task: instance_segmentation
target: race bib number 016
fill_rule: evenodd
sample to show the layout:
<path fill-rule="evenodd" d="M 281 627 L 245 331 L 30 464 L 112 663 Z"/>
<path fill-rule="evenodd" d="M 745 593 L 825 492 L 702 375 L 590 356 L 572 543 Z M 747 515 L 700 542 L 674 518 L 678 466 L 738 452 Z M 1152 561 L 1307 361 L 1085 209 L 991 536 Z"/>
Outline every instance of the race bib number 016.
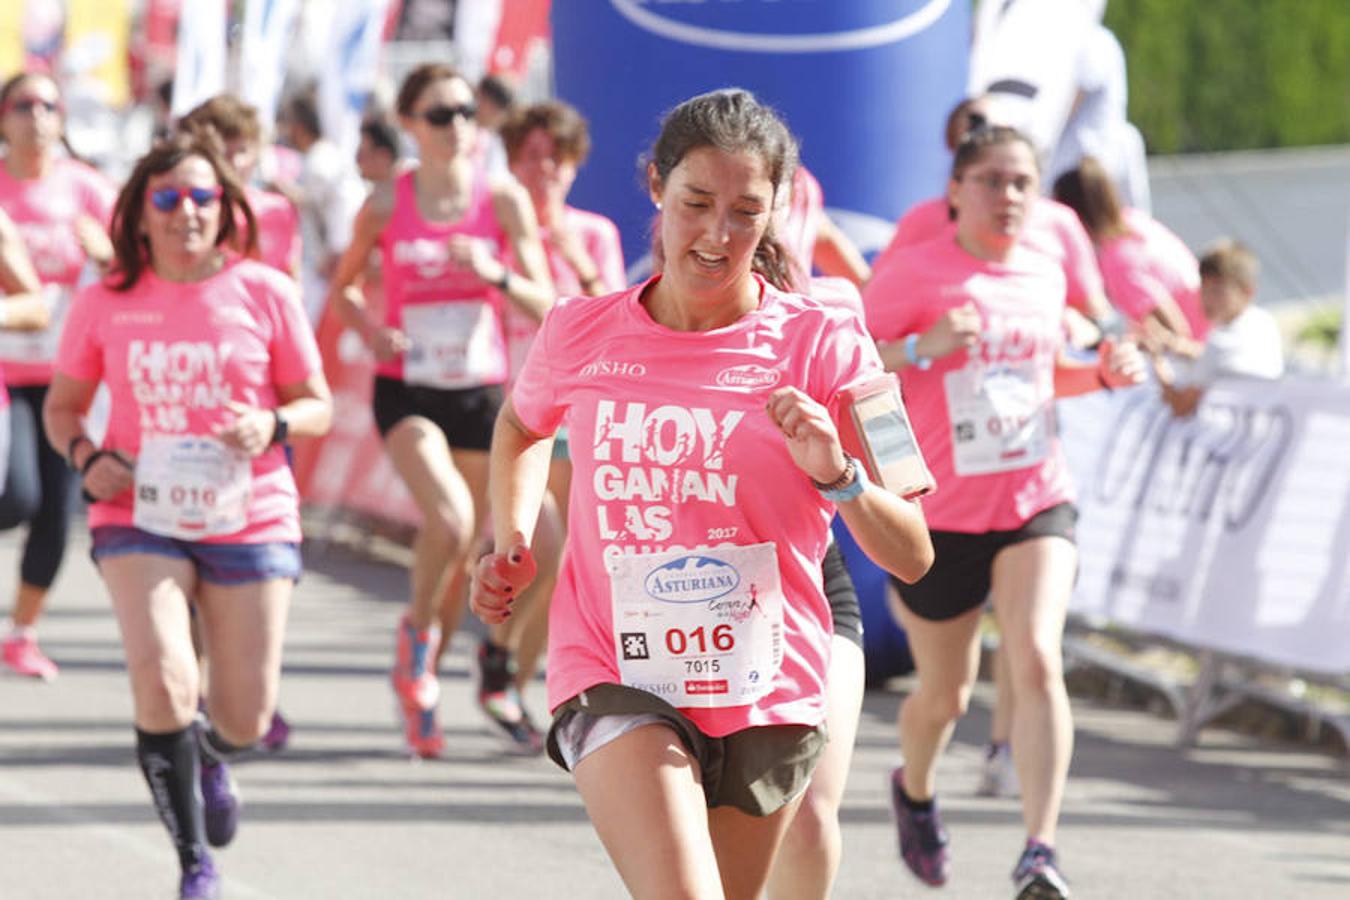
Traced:
<path fill-rule="evenodd" d="M 622 683 L 654 694 L 677 707 L 712 708 L 748 705 L 768 694 L 782 662 L 783 597 L 774 543 L 620 557 L 609 565 L 613 602 L 616 655 Z"/>
<path fill-rule="evenodd" d="M 247 522 L 247 511 L 251 493 L 251 463 L 248 458 L 213 439 L 199 436 L 146 436 L 142 442 L 136 465 L 133 522 L 137 528 L 168 537 L 190 540 L 239 532 Z"/>
<path fill-rule="evenodd" d="M 488 303 L 480 301 L 459 301 L 405 306 L 402 311 L 404 330 L 411 344 L 404 358 L 404 378 L 406 383 L 444 389 L 460 389 L 494 383 L 501 380 L 504 355 L 496 320 Z"/>

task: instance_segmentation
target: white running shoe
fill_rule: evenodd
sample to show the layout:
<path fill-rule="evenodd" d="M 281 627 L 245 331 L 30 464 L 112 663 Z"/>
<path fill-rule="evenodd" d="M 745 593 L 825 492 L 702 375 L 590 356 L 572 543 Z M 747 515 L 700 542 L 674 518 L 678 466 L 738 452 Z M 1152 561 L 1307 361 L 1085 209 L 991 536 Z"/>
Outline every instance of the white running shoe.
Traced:
<path fill-rule="evenodd" d="M 983 763 L 979 782 L 975 792 L 978 797 L 1001 797 L 1010 798 L 1019 796 L 1020 788 L 1008 743 L 991 744 L 988 748 Z"/>

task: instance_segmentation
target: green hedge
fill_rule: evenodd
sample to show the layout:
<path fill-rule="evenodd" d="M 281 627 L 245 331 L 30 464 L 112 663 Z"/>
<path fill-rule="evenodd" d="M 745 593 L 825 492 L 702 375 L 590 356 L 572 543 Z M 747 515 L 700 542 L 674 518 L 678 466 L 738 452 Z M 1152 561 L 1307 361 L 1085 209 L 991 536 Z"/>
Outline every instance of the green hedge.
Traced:
<path fill-rule="evenodd" d="M 1108 0 L 1105 20 L 1125 49 L 1129 68 L 1130 118 L 1143 131 L 1150 153 L 1167 153 L 1340 143 L 1350 142 L 1350 0 Z"/>

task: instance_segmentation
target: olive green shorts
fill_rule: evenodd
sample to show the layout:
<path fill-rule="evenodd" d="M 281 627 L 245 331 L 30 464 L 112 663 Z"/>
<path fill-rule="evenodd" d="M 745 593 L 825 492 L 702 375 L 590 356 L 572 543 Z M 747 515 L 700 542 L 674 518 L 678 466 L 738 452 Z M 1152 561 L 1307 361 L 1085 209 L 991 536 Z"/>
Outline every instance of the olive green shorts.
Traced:
<path fill-rule="evenodd" d="M 825 726 L 786 725 L 751 727 L 716 739 L 703 734 L 693 722 L 668 702 L 646 691 L 606 682 L 589 688 L 556 708 L 547 740 L 548 754 L 559 766 L 569 771 L 584 757 L 631 730 L 649 724 L 662 724 L 674 730 L 689 753 L 698 761 L 708 807 L 731 806 L 753 816 L 769 816 L 804 792 L 826 744 Z"/>

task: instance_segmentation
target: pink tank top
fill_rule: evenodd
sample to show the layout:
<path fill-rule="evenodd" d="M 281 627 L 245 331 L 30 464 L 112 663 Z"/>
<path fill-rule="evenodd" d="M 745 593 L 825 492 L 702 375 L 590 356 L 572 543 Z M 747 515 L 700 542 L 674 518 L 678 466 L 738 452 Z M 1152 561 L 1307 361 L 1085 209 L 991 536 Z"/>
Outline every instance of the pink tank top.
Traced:
<path fill-rule="evenodd" d="M 405 331 L 413 341 L 413 348 L 402 359 L 379 364 L 376 374 L 439 387 L 460 388 L 505 383 L 508 375 L 508 360 L 503 322 L 506 298 L 467 269 L 455 265 L 450 259 L 448 241 L 457 234 L 488 240 L 497 256 L 503 256 L 508 240 L 495 215 L 487 179 L 480 174 L 475 183 L 467 211 L 459 220 L 449 223 L 425 221 L 416 206 L 415 169 L 397 176 L 394 185 L 395 196 L 392 215 L 380 238 L 385 296 L 384 324 Z M 430 382 L 424 375 L 429 357 L 442 361 Z M 415 369 L 417 374 L 405 372 L 405 368 Z"/>

